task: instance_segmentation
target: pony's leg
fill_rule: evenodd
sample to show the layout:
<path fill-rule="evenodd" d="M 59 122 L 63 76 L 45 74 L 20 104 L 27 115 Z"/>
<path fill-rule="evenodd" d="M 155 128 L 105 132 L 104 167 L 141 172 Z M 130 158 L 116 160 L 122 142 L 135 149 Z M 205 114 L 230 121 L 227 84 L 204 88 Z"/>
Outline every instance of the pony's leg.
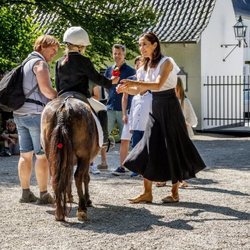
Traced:
<path fill-rule="evenodd" d="M 82 221 L 87 220 L 87 212 L 86 201 L 85 197 L 83 193 L 82 183 L 83 181 L 83 177 L 85 173 L 85 171 L 88 171 L 88 168 L 89 166 L 87 162 L 83 160 L 78 160 L 77 169 L 74 176 L 75 180 L 75 184 L 76 186 L 79 199 L 78 209 L 77 214 L 78 220 Z"/>
<path fill-rule="evenodd" d="M 67 195 L 66 199 L 67 203 L 73 203 L 74 201 L 72 193 L 72 191 L 71 184 L 67 189 Z"/>
<path fill-rule="evenodd" d="M 72 193 L 72 186 L 73 172 L 73 168 L 72 171 L 72 177 L 70 183 L 70 185 L 68 185 L 66 192 L 67 193 L 66 200 L 67 203 L 73 203 L 74 201 Z"/>
<path fill-rule="evenodd" d="M 89 186 L 90 178 L 89 171 L 85 172 L 83 179 L 84 184 L 85 194 L 86 203 L 87 207 L 92 207 L 92 201 L 90 199 L 89 190 Z"/>

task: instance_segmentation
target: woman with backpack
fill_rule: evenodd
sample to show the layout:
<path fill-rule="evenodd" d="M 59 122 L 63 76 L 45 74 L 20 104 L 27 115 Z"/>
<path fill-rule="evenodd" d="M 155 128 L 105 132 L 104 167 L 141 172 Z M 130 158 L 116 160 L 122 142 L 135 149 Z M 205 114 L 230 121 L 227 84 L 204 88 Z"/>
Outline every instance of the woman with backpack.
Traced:
<path fill-rule="evenodd" d="M 17 126 L 20 149 L 20 158 L 18 164 L 18 171 L 20 182 L 22 189 L 22 196 L 20 201 L 25 203 L 36 202 L 39 204 L 48 204 L 54 202 L 52 196 L 47 191 L 49 172 L 47 159 L 41 146 L 40 135 L 41 130 L 40 128 L 41 114 L 46 103 L 57 96 L 57 92 L 52 87 L 50 77 L 48 61 L 49 63 L 57 53 L 59 46 L 59 42 L 55 37 L 48 35 L 42 35 L 36 39 L 34 46 L 34 51 L 28 56 L 28 60 L 23 67 L 23 86 L 24 94 L 26 95 L 32 91 L 25 103 L 18 109 L 13 112 L 14 119 Z M 34 153 L 36 158 L 35 163 L 35 167 L 36 177 L 40 191 L 40 198 L 37 198 L 30 189 L 30 181 L 32 172 L 33 158 Z"/>

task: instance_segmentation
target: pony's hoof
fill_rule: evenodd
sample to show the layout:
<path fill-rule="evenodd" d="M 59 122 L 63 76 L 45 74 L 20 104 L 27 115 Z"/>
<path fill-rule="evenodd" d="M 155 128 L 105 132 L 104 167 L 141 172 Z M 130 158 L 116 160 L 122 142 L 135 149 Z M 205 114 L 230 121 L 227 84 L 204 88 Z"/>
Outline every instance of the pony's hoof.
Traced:
<path fill-rule="evenodd" d="M 78 211 L 77 214 L 78 220 L 81 221 L 86 221 L 87 219 L 87 212 L 82 211 Z"/>
<path fill-rule="evenodd" d="M 55 220 L 58 221 L 65 221 L 65 217 L 62 215 L 57 215 L 55 212 Z"/>
<path fill-rule="evenodd" d="M 93 207 L 92 201 L 90 200 L 88 200 L 87 203 L 87 207 Z"/>

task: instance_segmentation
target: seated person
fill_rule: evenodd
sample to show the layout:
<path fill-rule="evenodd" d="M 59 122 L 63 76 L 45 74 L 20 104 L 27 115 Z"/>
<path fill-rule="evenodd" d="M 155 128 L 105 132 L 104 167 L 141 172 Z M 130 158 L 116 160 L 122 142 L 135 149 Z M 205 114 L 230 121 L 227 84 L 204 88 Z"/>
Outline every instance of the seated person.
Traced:
<path fill-rule="evenodd" d="M 113 84 L 117 84 L 119 80 L 119 77 L 112 78 L 112 80 L 105 77 L 98 72 L 97 72 L 89 58 L 88 58 L 83 55 L 85 51 L 87 46 L 90 45 L 89 37 L 87 33 L 83 28 L 79 27 L 69 27 L 64 34 L 64 41 L 66 45 L 66 54 L 61 58 L 57 61 L 55 78 L 56 80 L 56 87 L 59 95 L 63 94 L 67 92 L 71 92 L 78 93 L 85 98 L 96 113 L 98 117 L 103 130 L 104 141 L 103 145 L 108 151 L 111 141 L 109 138 L 107 126 L 107 113 L 106 106 L 95 99 L 91 97 L 89 85 L 89 81 L 93 82 L 100 86 L 107 88 L 111 88 Z M 80 96 L 75 94 L 74 94 L 75 97 Z"/>
<path fill-rule="evenodd" d="M 2 152 L 1 151 L 0 156 L 8 156 L 20 154 L 19 153 L 18 135 L 16 125 L 13 119 L 10 119 L 6 121 L 6 128 L 1 135 L 1 140 L 5 141 L 4 142 L 4 148 Z"/>

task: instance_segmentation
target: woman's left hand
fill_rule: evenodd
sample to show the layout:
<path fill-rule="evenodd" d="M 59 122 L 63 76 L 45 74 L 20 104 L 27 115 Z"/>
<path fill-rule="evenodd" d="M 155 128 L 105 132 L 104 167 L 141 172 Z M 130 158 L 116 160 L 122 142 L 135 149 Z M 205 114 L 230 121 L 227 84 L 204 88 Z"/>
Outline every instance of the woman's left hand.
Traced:
<path fill-rule="evenodd" d="M 134 85 L 134 81 L 132 81 L 128 79 L 123 79 L 119 82 L 125 86 L 129 87 L 133 87 Z"/>

